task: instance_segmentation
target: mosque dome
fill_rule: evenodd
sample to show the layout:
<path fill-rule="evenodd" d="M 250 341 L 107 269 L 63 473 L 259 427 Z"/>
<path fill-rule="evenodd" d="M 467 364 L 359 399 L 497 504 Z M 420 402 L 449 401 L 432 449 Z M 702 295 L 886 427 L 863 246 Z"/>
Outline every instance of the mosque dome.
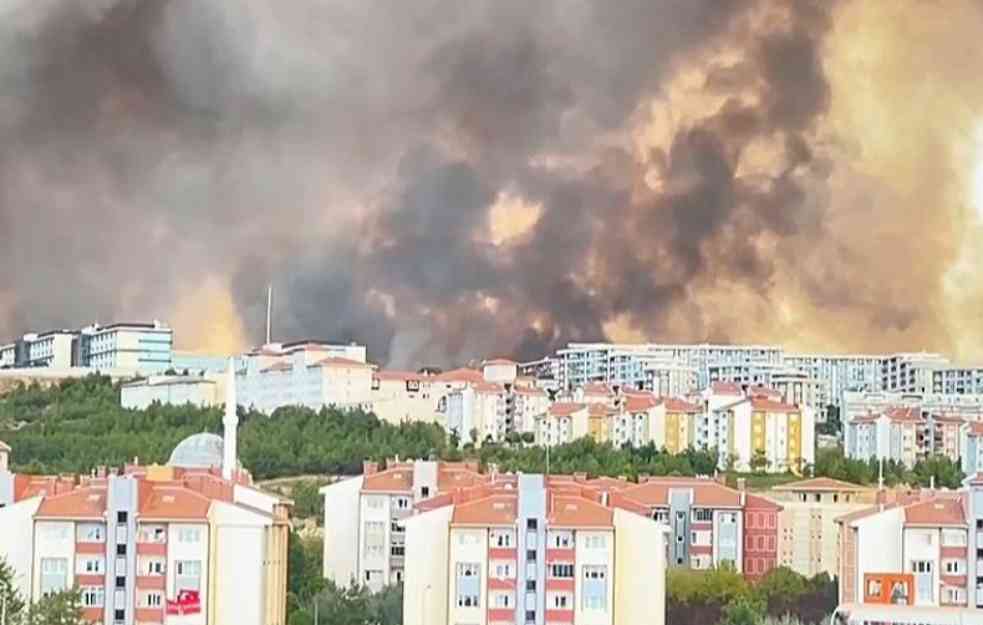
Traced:
<path fill-rule="evenodd" d="M 210 433 L 199 433 L 188 437 L 181 441 L 174 449 L 167 464 L 172 467 L 199 469 L 221 468 L 223 461 L 223 437 Z"/>

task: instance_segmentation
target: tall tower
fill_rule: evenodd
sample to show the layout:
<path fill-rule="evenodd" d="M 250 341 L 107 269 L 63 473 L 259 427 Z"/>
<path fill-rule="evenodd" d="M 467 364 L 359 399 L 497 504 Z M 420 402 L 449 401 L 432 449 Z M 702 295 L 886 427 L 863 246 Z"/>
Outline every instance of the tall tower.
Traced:
<path fill-rule="evenodd" d="M 237 446 L 237 434 L 238 422 L 235 365 L 234 358 L 230 358 L 227 366 L 226 381 L 225 413 L 223 419 L 224 432 L 223 441 L 223 460 L 222 469 L 223 479 L 232 480 L 238 467 Z"/>

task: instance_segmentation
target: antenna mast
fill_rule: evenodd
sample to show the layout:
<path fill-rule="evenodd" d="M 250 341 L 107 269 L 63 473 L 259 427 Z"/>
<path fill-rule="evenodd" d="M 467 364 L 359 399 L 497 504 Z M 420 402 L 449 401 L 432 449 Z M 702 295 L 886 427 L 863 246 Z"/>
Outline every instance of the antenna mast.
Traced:
<path fill-rule="evenodd" d="M 272 283 L 268 285 L 267 302 L 266 331 L 266 345 L 270 344 L 272 341 L 272 318 L 273 296 L 273 288 Z"/>

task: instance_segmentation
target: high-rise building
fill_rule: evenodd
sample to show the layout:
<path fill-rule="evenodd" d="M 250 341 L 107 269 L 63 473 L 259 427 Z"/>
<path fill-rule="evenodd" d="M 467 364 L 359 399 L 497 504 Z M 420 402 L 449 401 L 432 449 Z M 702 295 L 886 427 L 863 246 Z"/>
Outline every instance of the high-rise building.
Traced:
<path fill-rule="evenodd" d="M 130 370 L 138 372 L 150 372 L 166 370 L 172 366 L 173 331 L 163 323 L 155 321 L 151 323 L 116 323 L 105 326 L 96 324 L 77 330 L 63 330 L 41 333 L 30 333 L 13 342 L 0 346 L 0 368 L 30 368 L 43 367 L 61 369 L 77 367 L 101 370 Z"/>

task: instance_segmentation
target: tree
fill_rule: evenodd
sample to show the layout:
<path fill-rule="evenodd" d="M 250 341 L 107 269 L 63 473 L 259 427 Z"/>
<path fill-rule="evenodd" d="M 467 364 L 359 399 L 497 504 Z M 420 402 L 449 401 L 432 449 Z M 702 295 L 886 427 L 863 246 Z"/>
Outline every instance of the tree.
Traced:
<path fill-rule="evenodd" d="M 25 606 L 23 599 L 14 584 L 14 580 L 16 574 L 13 568 L 4 559 L 0 558 L 0 606 L 4 606 L 7 618 L 12 622 L 19 618 Z"/>
<path fill-rule="evenodd" d="M 302 519 L 315 518 L 320 525 L 323 518 L 323 499 L 319 491 L 321 486 L 328 482 L 324 480 L 302 480 L 295 483 L 291 491 L 291 498 L 294 502 L 294 516 Z"/>
<path fill-rule="evenodd" d="M 759 601 L 746 596 L 742 596 L 735 599 L 726 605 L 723 611 L 722 625 L 758 625 L 762 622 L 765 612 L 764 608 Z"/>
<path fill-rule="evenodd" d="M 765 452 L 761 449 L 756 449 L 750 461 L 751 469 L 756 472 L 762 472 L 766 470 L 770 464 Z"/>
<path fill-rule="evenodd" d="M 87 621 L 83 617 L 81 598 L 79 590 L 69 590 L 47 596 L 29 606 L 18 621 L 10 621 L 18 625 L 87 625 Z"/>

